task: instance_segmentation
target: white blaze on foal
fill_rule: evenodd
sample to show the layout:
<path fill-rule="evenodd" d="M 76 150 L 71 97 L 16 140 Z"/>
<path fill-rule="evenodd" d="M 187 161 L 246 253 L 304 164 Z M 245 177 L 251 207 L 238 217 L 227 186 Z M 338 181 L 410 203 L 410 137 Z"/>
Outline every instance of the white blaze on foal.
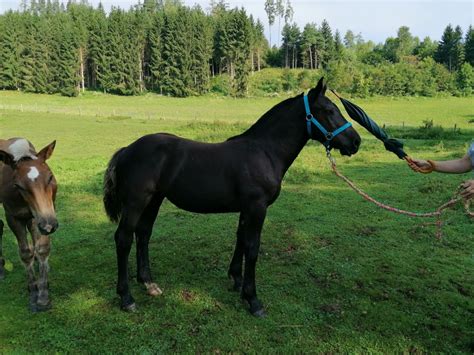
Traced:
<path fill-rule="evenodd" d="M 40 175 L 38 169 L 35 167 L 30 167 L 30 170 L 27 175 L 30 180 L 34 182 L 39 175 Z"/>

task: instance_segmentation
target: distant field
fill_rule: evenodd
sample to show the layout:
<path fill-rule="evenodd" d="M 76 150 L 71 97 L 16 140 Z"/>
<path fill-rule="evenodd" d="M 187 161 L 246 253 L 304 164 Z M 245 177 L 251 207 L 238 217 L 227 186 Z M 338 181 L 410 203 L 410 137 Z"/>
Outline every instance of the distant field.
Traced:
<path fill-rule="evenodd" d="M 10 272 L 0 286 L 0 352 L 122 352 L 126 353 L 199 352 L 355 352 L 364 353 L 423 352 L 472 353 L 474 349 L 474 236 L 472 223 L 458 207 L 445 215 L 444 240 L 436 241 L 431 220 L 416 220 L 382 211 L 358 197 L 331 174 L 322 147 L 311 141 L 286 175 L 280 198 L 269 210 L 262 236 L 262 250 L 257 268 L 257 287 L 268 314 L 267 319 L 253 319 L 235 293 L 228 291 L 230 283 L 226 275 L 234 244 L 238 215 L 201 215 L 184 212 L 165 202 L 156 224 L 150 247 L 152 270 L 157 282 L 165 290 L 162 297 L 151 299 L 132 279 L 131 286 L 140 311 L 134 314 L 119 312 L 115 286 L 116 269 L 113 236 L 115 226 L 107 221 L 101 202 L 102 176 L 111 153 L 147 133 L 164 131 L 199 140 L 217 142 L 242 131 L 283 98 L 234 99 L 218 97 L 201 97 L 178 99 L 147 95 L 139 97 L 121 97 L 90 93 L 78 98 L 0 92 L 0 137 L 22 136 L 31 140 L 38 149 L 56 138 L 58 143 L 50 163 L 59 183 L 57 211 L 61 227 L 53 237 L 50 280 L 53 308 L 49 313 L 33 315 L 27 310 L 26 278 L 12 233 L 7 229 L 4 239 L 4 251 Z M 365 134 L 361 152 L 352 158 L 337 157 L 341 170 L 372 195 L 398 207 L 419 211 L 432 210 L 450 198 L 460 182 L 473 176 L 416 175 L 392 154 L 385 152 L 381 144 Z M 460 139 L 406 140 L 406 148 L 411 155 L 439 159 L 464 155 L 474 128 L 474 98 L 444 98 L 353 99 L 381 124 L 416 129 L 428 118 L 450 130 L 455 125 L 464 132 Z M 135 258 L 132 250 L 130 265 L 135 276 Z"/>

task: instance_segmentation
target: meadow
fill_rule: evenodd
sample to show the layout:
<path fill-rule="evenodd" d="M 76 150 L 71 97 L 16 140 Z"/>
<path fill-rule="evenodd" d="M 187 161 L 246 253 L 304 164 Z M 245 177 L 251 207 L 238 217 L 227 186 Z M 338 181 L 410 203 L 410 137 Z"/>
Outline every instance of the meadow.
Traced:
<path fill-rule="evenodd" d="M 115 290 L 116 266 L 113 236 L 116 227 L 108 221 L 102 207 L 102 176 L 111 153 L 147 133 L 167 132 L 202 141 L 216 142 L 241 132 L 279 101 L 282 97 L 237 99 L 217 97 L 195 97 L 180 99 L 157 96 L 121 97 L 89 92 L 77 98 L 5 92 L 0 92 L 0 137 L 25 136 L 39 149 L 56 139 L 56 150 L 49 163 L 59 183 L 57 210 L 60 228 L 52 237 L 50 287 L 53 309 L 46 313 L 34 314 L 29 313 L 25 271 L 19 259 L 15 238 L 7 228 L 4 237 L 4 254 L 7 260 L 7 278 L 0 283 L 0 352 L 150 353 L 297 352 L 422 353 L 427 352 L 474 353 L 474 236 L 472 224 L 459 205 L 444 215 L 443 240 L 437 240 L 432 220 L 410 218 L 383 211 L 363 200 L 332 174 L 321 145 L 310 141 L 285 177 L 281 195 L 268 212 L 262 235 L 262 245 L 257 268 L 257 289 L 268 315 L 265 319 L 252 318 L 236 293 L 230 291 L 227 269 L 233 251 L 238 214 L 202 215 L 185 212 L 165 201 L 158 217 L 150 244 L 153 277 L 165 293 L 160 297 L 151 299 L 133 279 L 131 285 L 138 307 L 138 313 L 128 314 L 120 311 Z M 353 100 L 380 123 L 401 134 L 412 133 L 405 141 L 407 152 L 412 156 L 436 159 L 445 159 L 463 156 L 474 133 L 474 98 L 376 98 Z M 430 211 L 451 198 L 459 183 L 473 175 L 418 175 L 355 124 L 363 139 L 360 153 L 349 158 L 335 154 L 341 171 L 372 195 L 397 207 L 418 211 Z M 427 119 L 447 131 L 460 129 L 459 133 L 424 140 L 419 128 Z M 136 271 L 133 248 L 130 263 L 133 278 Z"/>

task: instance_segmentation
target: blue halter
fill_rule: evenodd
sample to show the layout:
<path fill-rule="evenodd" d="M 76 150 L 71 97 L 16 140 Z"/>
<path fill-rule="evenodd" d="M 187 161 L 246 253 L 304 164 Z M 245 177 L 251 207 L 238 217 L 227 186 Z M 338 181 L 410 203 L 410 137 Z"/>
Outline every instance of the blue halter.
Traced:
<path fill-rule="evenodd" d="M 315 117 L 311 113 L 308 99 L 308 95 L 304 95 L 304 102 L 306 113 L 307 130 L 310 138 L 313 139 L 312 132 L 312 123 L 319 129 L 326 139 L 326 141 L 322 143 L 327 149 L 329 149 L 331 140 L 335 138 L 339 134 L 353 125 L 349 122 L 347 122 L 342 126 L 331 132 L 328 132 Z"/>

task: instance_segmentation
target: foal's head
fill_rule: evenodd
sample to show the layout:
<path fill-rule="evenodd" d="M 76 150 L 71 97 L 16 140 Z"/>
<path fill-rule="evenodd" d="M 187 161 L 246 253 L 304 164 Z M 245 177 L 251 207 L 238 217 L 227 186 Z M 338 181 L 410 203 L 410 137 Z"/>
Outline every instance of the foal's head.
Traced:
<path fill-rule="evenodd" d="M 325 95 L 327 88 L 321 77 L 316 87 L 310 90 L 308 97 L 311 111 L 314 116 L 328 132 L 332 132 L 347 123 L 338 107 L 328 98 Z M 351 155 L 357 153 L 361 140 L 360 136 L 353 127 L 349 127 L 332 139 L 329 145 L 333 148 L 339 149 L 342 155 Z M 322 143 L 325 143 L 327 139 L 321 131 L 315 127 L 313 127 L 313 137 Z"/>
<path fill-rule="evenodd" d="M 55 211 L 54 202 L 57 190 L 57 186 L 55 178 L 52 172 L 46 162 L 51 156 L 55 147 L 55 140 L 35 155 L 27 156 L 16 161 L 13 155 L 0 149 L 0 161 L 11 167 L 13 172 L 12 177 L 12 184 L 17 191 L 27 203 L 32 214 L 36 221 L 39 230 L 43 235 L 48 235 L 56 231 L 58 224 Z"/>

